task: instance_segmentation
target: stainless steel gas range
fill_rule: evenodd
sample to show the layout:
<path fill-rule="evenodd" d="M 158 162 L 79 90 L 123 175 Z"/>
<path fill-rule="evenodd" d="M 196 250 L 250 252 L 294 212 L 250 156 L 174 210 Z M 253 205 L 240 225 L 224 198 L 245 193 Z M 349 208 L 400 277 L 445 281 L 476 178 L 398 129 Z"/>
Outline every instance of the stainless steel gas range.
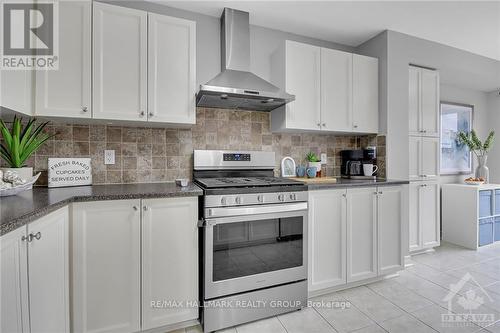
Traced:
<path fill-rule="evenodd" d="M 299 309 L 305 306 L 307 301 L 307 188 L 303 183 L 288 179 L 274 177 L 275 156 L 273 152 L 241 151 L 220 151 L 194 150 L 194 180 L 205 191 L 202 202 L 200 223 L 201 231 L 201 299 L 203 303 L 201 317 L 204 331 L 209 332 L 270 316 Z"/>

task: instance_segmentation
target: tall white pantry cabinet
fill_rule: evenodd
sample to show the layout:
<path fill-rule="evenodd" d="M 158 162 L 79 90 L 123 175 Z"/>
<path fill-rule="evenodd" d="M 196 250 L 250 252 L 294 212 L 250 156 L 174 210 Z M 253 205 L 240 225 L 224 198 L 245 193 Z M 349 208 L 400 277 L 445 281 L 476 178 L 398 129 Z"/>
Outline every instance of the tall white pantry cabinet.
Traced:
<path fill-rule="evenodd" d="M 440 245 L 440 191 L 439 180 L 440 166 L 440 146 L 439 75 L 438 71 L 409 65 L 409 178 L 411 182 L 409 188 L 409 249 L 410 253 L 422 251 Z"/>

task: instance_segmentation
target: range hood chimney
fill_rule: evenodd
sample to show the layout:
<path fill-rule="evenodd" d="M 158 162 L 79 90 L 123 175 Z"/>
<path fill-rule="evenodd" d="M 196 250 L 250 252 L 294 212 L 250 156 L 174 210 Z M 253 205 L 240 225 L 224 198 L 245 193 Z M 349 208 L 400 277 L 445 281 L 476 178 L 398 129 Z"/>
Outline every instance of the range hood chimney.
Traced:
<path fill-rule="evenodd" d="M 196 97 L 197 106 L 219 108 L 264 111 L 270 111 L 287 103 L 294 100 L 295 96 L 289 94 L 265 80 L 250 72 L 250 46 L 249 13 L 225 7 L 221 19 L 221 64 L 222 72 L 201 87 Z"/>

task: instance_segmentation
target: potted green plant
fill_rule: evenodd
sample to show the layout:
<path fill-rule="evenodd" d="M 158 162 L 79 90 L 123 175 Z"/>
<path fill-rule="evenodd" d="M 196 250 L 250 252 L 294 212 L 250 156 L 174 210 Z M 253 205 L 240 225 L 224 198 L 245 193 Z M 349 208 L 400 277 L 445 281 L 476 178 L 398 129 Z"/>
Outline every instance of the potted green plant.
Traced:
<path fill-rule="evenodd" d="M 308 162 L 308 167 L 315 167 L 317 172 L 320 172 L 321 170 L 321 159 L 313 152 L 309 152 L 306 156 L 306 158 Z"/>
<path fill-rule="evenodd" d="M 459 142 L 466 145 L 477 157 L 478 161 L 478 165 L 475 171 L 475 178 L 484 178 L 485 183 L 489 183 L 489 170 L 486 165 L 488 156 L 487 153 L 491 149 L 494 139 L 495 131 L 490 131 L 484 143 L 479 139 L 474 129 L 470 133 L 462 132 L 458 132 L 457 138 Z"/>
<path fill-rule="evenodd" d="M 30 119 L 24 127 L 22 123 L 22 118 L 14 117 L 10 130 L 2 119 L 0 122 L 0 133 L 3 139 L 0 149 L 0 157 L 10 166 L 1 170 L 5 172 L 9 170 L 16 171 L 19 176 L 24 179 L 30 179 L 33 175 L 33 167 L 26 167 L 26 162 L 30 156 L 40 148 L 52 136 L 42 131 L 48 123 L 48 121 L 35 126 L 36 118 Z"/>

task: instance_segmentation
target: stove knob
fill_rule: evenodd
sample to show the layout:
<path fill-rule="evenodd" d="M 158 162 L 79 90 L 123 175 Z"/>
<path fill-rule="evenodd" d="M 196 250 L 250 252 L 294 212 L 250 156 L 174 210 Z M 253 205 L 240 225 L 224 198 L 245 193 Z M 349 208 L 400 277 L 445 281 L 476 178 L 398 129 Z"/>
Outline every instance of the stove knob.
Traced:
<path fill-rule="evenodd" d="M 294 201 L 297 200 L 296 195 L 295 193 L 291 193 L 290 196 L 290 200 Z"/>
<path fill-rule="evenodd" d="M 284 194 L 279 194 L 278 196 L 278 200 L 284 202 L 285 201 L 285 197 Z"/>
<path fill-rule="evenodd" d="M 243 200 L 242 199 L 241 197 L 236 197 L 235 200 L 236 204 L 241 204 Z"/>
<path fill-rule="evenodd" d="M 221 205 L 225 205 L 223 206 L 227 205 L 227 201 L 226 197 L 222 197 L 221 200 Z"/>
<path fill-rule="evenodd" d="M 264 196 L 263 195 L 259 195 L 258 194 L 257 199 L 259 203 L 263 203 L 264 201 Z"/>

